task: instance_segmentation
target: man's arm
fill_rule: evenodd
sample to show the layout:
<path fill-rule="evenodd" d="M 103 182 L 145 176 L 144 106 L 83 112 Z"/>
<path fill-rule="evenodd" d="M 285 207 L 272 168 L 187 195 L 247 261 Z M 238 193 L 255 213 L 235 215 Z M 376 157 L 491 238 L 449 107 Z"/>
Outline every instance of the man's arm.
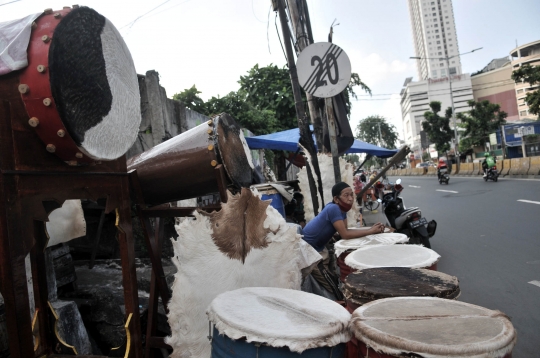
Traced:
<path fill-rule="evenodd" d="M 356 238 L 363 237 L 368 235 L 377 234 L 384 232 L 384 225 L 380 223 L 375 224 L 368 230 L 349 229 L 346 225 L 346 220 L 338 220 L 332 224 L 334 227 L 341 237 L 341 238 L 346 240 Z"/>

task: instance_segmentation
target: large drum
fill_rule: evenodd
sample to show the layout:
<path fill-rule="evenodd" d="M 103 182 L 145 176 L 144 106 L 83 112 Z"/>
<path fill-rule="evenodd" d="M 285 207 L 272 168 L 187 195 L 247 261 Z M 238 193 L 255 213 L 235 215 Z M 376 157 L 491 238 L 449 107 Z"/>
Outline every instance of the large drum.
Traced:
<path fill-rule="evenodd" d="M 398 233 L 390 233 L 388 228 L 385 228 L 385 233 L 370 235 L 361 238 L 346 240 L 341 240 L 335 243 L 334 247 L 335 249 L 335 254 L 337 258 L 337 264 L 340 270 L 340 278 L 342 282 L 344 281 L 346 276 L 352 272 L 352 268 L 345 264 L 345 258 L 353 251 L 359 248 L 374 245 L 389 245 L 406 243 L 409 239 L 406 235 Z M 369 230 L 369 227 L 365 228 Z M 357 230 L 364 229 L 361 228 Z"/>
<path fill-rule="evenodd" d="M 515 329 L 509 320 L 503 313 L 467 303 L 451 300 L 427 297 L 399 297 L 374 301 L 357 309 L 353 314 L 350 326 L 354 336 L 352 341 L 358 344 L 358 357 L 378 357 L 382 358 L 399 357 L 414 357 L 445 358 L 449 357 L 464 358 L 510 358 L 517 337 Z"/>
<path fill-rule="evenodd" d="M 28 150 L 46 150 L 71 165 L 87 164 L 116 159 L 124 155 L 136 140 L 141 119 L 139 90 L 135 68 L 129 51 L 120 34 L 110 21 L 95 11 L 87 7 L 73 8 L 66 7 L 62 10 L 54 11 L 49 9 L 36 19 L 33 25 L 28 50 L 28 66 L 20 71 L 16 71 L 0 77 L 0 81 L 12 84 L 13 90 L 18 92 L 24 103 L 27 117 L 24 121 L 25 131 L 32 130 L 39 136 L 43 143 L 28 143 Z M 0 98 L 11 99 L 11 94 L 0 90 Z"/>
<path fill-rule="evenodd" d="M 366 269 L 352 273 L 346 277 L 342 290 L 346 298 L 347 308 L 351 313 L 360 306 L 369 302 L 379 299 L 405 296 L 436 297 L 450 299 L 456 299 L 460 294 L 459 282 L 457 277 L 436 271 L 424 269 L 414 269 L 403 267 L 389 267 L 387 268 L 378 268 Z"/>
<path fill-rule="evenodd" d="M 375 246 L 367 246 L 356 250 L 349 254 L 345 259 L 345 264 L 354 270 L 361 270 L 370 268 L 385 267 L 398 267 L 421 268 L 425 268 L 433 270 L 437 270 L 437 263 L 441 257 L 435 251 L 418 245 L 377 245 Z"/>
<path fill-rule="evenodd" d="M 227 175 L 228 183 L 239 187 L 250 187 L 252 180 L 252 173 L 253 167 L 251 155 L 240 126 L 230 115 L 223 113 L 211 120 L 176 136 L 162 143 L 143 153 L 128 160 L 128 170 L 136 169 L 146 204 L 157 204 L 196 197 L 219 191 L 215 167 L 219 164 L 223 165 Z"/>
<path fill-rule="evenodd" d="M 301 291 L 277 288 L 264 288 L 244 288 L 221 294 L 214 299 L 207 311 L 208 318 L 214 325 L 212 341 L 212 358 L 248 357 L 298 357 L 298 356 L 315 358 L 322 357 L 334 358 L 343 357 L 345 353 L 345 344 L 350 338 L 348 327 L 351 315 L 342 306 L 328 299 Z"/>

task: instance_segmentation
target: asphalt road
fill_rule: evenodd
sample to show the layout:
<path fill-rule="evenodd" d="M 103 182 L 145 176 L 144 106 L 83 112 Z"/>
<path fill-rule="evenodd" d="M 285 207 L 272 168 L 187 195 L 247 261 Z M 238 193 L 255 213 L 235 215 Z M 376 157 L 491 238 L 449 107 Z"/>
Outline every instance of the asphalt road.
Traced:
<path fill-rule="evenodd" d="M 469 178 L 451 177 L 449 185 L 440 185 L 435 177 L 402 177 L 403 190 L 402 195 L 406 207 L 419 206 L 427 220 L 435 219 L 438 224 L 437 232 L 431 240 L 432 248 L 441 255 L 437 270 L 458 277 L 462 293 L 459 300 L 503 312 L 509 316 L 518 333 L 518 341 L 513 353 L 514 358 L 540 357 L 540 180 L 501 179 L 497 182 L 485 182 L 480 178 Z M 539 204 L 524 202 L 518 200 L 534 201 Z M 397 177 L 389 177 L 393 183 Z"/>

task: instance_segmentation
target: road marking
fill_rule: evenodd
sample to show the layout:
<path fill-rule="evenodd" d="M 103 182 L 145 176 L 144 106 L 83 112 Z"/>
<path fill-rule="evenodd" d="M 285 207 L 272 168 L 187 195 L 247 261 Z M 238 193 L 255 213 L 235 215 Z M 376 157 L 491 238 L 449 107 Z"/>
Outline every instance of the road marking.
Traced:
<path fill-rule="evenodd" d="M 421 188 L 421 186 L 409 185 L 409 187 L 416 188 Z"/>
<path fill-rule="evenodd" d="M 536 285 L 536 286 L 540 287 L 540 281 L 536 280 L 528 282 L 530 284 Z"/>
<path fill-rule="evenodd" d="M 533 201 L 520 199 L 516 201 L 521 202 L 522 202 L 534 204 L 540 205 L 540 202 L 536 201 Z"/>
<path fill-rule="evenodd" d="M 454 193 L 458 193 L 460 192 L 448 190 L 437 190 L 435 191 L 444 192 Z"/>

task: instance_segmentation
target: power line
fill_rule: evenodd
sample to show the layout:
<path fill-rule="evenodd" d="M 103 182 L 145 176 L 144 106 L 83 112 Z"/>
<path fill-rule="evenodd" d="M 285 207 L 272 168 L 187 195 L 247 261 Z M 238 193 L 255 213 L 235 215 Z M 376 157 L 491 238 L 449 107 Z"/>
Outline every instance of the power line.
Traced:
<path fill-rule="evenodd" d="M 0 5 L 1 6 L 7 5 L 13 3 L 21 1 L 22 0 L 15 0 L 13 1 L 1 4 Z"/>
<path fill-rule="evenodd" d="M 131 27 L 140 19 L 148 14 L 153 11 L 167 3 L 171 1 L 172 0 L 167 0 L 165 1 L 159 5 L 150 10 L 143 14 L 139 16 L 131 22 L 120 28 L 121 29 L 122 29 L 128 26 Z"/>
<path fill-rule="evenodd" d="M 261 22 L 262 23 L 266 23 L 266 22 L 259 20 L 256 15 L 254 9 L 254 0 L 252 0 L 252 12 L 257 21 Z"/>

